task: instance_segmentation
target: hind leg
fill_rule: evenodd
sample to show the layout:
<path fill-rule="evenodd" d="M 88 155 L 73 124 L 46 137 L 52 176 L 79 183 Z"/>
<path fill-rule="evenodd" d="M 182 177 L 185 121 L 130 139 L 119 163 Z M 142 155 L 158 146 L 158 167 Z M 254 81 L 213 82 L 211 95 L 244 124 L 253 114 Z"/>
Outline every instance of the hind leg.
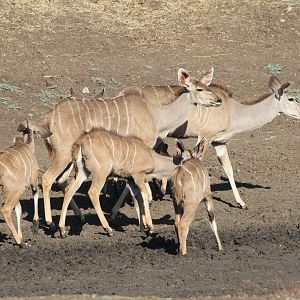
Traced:
<path fill-rule="evenodd" d="M 190 202 L 185 202 L 183 205 L 183 213 L 181 218 L 177 226 L 179 242 L 179 253 L 184 256 L 187 252 L 187 243 L 186 243 L 190 225 L 194 219 L 198 207 L 198 203 Z"/>
<path fill-rule="evenodd" d="M 42 185 L 44 200 L 45 219 L 46 223 L 51 227 L 49 228 L 55 228 L 55 226 L 52 220 L 51 208 L 50 197 L 50 191 L 53 184 L 56 179 L 64 170 L 68 164 L 70 159 L 69 158 L 69 157 L 64 158 L 63 154 L 59 155 L 63 157 L 59 157 L 54 152 L 54 156 L 51 162 L 49 167 L 46 171 L 42 176 Z"/>
<path fill-rule="evenodd" d="M 33 193 L 34 207 L 34 213 L 33 222 L 33 226 L 32 230 L 33 234 L 37 234 L 39 227 L 39 222 L 38 205 L 38 200 L 39 196 L 38 187 L 38 180 L 36 179 L 34 183 L 34 184 L 31 185 L 32 195 Z"/>
<path fill-rule="evenodd" d="M 70 164 L 57 181 L 58 188 L 62 191 L 64 192 L 66 187 L 68 186 L 68 182 L 70 174 L 73 168 L 73 163 L 70 163 Z M 75 201 L 72 197 L 69 204 L 70 207 L 73 211 L 76 217 L 80 220 L 82 224 L 86 223 L 85 219 Z"/>
<path fill-rule="evenodd" d="M 59 228 L 61 236 L 61 237 L 65 237 L 66 236 L 65 221 L 68 207 L 70 202 L 73 198 L 72 198 L 81 185 L 84 180 L 88 178 L 89 173 L 86 169 L 82 167 L 83 168 L 79 168 L 77 175 L 76 173 L 76 178 L 71 181 L 70 184 L 66 187 L 65 192 L 64 199 L 59 222 Z"/>
<path fill-rule="evenodd" d="M 22 208 L 20 203 L 19 201 L 15 207 L 15 211 L 17 223 L 17 229 L 18 235 L 21 241 L 22 239 L 21 224 L 21 220 Z"/>
<path fill-rule="evenodd" d="M 7 193 L 7 197 L 5 202 L 1 210 L 2 213 L 6 224 L 11 232 L 15 240 L 18 245 L 21 245 L 22 241 L 22 240 L 19 235 L 14 226 L 12 221 L 11 214 L 14 207 L 18 206 L 19 201 L 23 192 L 23 190 L 21 191 L 10 191 Z M 20 212 L 20 211 L 17 207 L 17 211 Z M 19 217 L 20 219 L 20 214 Z"/>
<path fill-rule="evenodd" d="M 112 229 L 109 225 L 105 217 L 101 207 L 99 198 L 101 190 L 104 184 L 109 173 L 110 172 L 108 172 L 103 175 L 97 175 L 95 174 L 90 188 L 88 192 L 88 194 L 95 209 L 99 218 L 101 224 L 108 234 L 108 235 L 112 235 Z"/>
<path fill-rule="evenodd" d="M 218 246 L 218 251 L 223 250 L 223 248 L 218 234 L 217 225 L 215 220 L 213 204 L 212 196 L 210 195 L 205 198 L 205 202 L 208 214 L 210 224 L 211 228 L 214 233 Z"/>

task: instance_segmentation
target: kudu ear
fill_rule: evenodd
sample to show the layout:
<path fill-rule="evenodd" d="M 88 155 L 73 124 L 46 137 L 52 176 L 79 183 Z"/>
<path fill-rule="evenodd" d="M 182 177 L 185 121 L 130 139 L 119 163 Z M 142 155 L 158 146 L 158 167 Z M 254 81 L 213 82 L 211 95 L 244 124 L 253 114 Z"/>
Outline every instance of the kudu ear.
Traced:
<path fill-rule="evenodd" d="M 276 76 L 271 76 L 268 85 L 271 90 L 276 96 L 279 99 L 283 94 L 285 90 L 286 89 L 287 89 L 290 84 L 289 82 L 285 83 L 282 85 L 279 80 Z"/>
<path fill-rule="evenodd" d="M 193 157 L 195 157 L 199 159 L 200 159 L 204 150 L 205 144 L 205 138 L 203 137 L 196 145 L 193 150 Z"/>
<path fill-rule="evenodd" d="M 291 82 L 286 82 L 288 83 L 285 83 L 279 88 L 278 93 L 281 97 L 282 96 L 285 90 L 289 87 L 290 83 Z"/>
<path fill-rule="evenodd" d="M 268 86 L 273 93 L 277 95 L 278 93 L 279 88 L 280 90 L 281 84 L 279 80 L 276 76 L 271 76 L 269 80 Z"/>
<path fill-rule="evenodd" d="M 181 67 L 178 71 L 178 81 L 180 85 L 189 85 L 191 80 L 190 81 L 190 76 L 187 70 L 186 70 L 182 68 Z"/>
<path fill-rule="evenodd" d="M 177 154 L 181 155 L 185 150 L 184 146 L 182 142 L 180 140 L 176 139 L 175 146 L 177 153 Z"/>
<path fill-rule="evenodd" d="M 213 79 L 214 73 L 214 68 L 212 67 L 210 71 L 209 71 L 200 78 L 200 82 L 208 86 L 210 85 Z"/>

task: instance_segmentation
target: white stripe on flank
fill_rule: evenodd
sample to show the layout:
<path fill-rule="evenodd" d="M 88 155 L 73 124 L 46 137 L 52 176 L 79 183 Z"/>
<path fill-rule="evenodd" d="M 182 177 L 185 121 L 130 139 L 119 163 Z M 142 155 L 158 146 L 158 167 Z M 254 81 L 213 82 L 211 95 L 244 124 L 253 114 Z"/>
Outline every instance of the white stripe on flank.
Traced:
<path fill-rule="evenodd" d="M 126 100 L 124 96 L 123 95 L 124 103 L 126 111 L 127 122 L 125 135 L 127 136 L 129 131 L 129 125 L 130 121 L 129 117 L 129 113 Z"/>
<path fill-rule="evenodd" d="M 175 94 L 171 87 L 169 85 L 167 86 L 173 95 Z"/>
<path fill-rule="evenodd" d="M 15 176 L 9 169 L 5 164 L 0 161 L 0 163 L 7 171 L 16 181 L 16 177 Z"/>
<path fill-rule="evenodd" d="M 53 128 L 54 124 L 54 119 L 56 111 L 55 107 L 52 111 L 52 115 L 51 124 L 51 128 Z"/>
<path fill-rule="evenodd" d="M 120 164 L 120 160 L 122 160 L 123 151 L 122 150 L 122 141 L 120 137 L 118 136 L 116 136 L 119 142 L 120 151 L 119 155 L 118 166 Z"/>
<path fill-rule="evenodd" d="M 10 148 L 11 149 L 7 149 L 4 153 L 3 151 L 2 156 L 9 160 L 14 168 L 16 168 L 21 174 L 21 170 L 19 168 L 19 164 L 20 164 L 18 159 L 17 156 L 16 156 L 8 150 L 15 150 Z M 12 159 L 8 156 L 13 156 L 14 159 Z M 16 163 L 17 160 L 17 165 Z"/>
<path fill-rule="evenodd" d="M 21 154 L 21 153 L 16 150 L 20 155 L 20 157 L 23 163 L 24 167 L 25 177 L 27 177 L 27 171 L 26 164 Z"/>
<path fill-rule="evenodd" d="M 79 127 L 75 118 L 75 117 L 74 113 L 73 108 L 70 102 L 70 99 L 67 100 L 70 107 L 73 119 L 74 122 L 76 127 L 77 127 L 78 130 L 79 128 Z M 73 102 L 75 101 L 77 100 L 73 100 Z"/>
<path fill-rule="evenodd" d="M 26 154 L 26 150 L 21 149 L 22 152 L 23 150 L 23 152 L 28 161 L 29 171 L 29 175 L 28 173 L 29 177 L 30 177 L 32 173 L 32 170 L 31 161 L 27 153 Z M 26 146 L 29 147 L 29 145 Z"/>
<path fill-rule="evenodd" d="M 59 110 L 59 105 L 57 108 L 58 118 L 58 122 L 59 128 L 61 133 L 63 133 L 63 131 L 61 119 L 60 111 Z"/>
<path fill-rule="evenodd" d="M 94 115 L 94 119 L 93 120 L 95 123 L 95 127 L 97 127 L 97 118 L 96 111 L 94 105 L 94 104 L 96 100 L 90 100 L 90 104 L 93 110 Z"/>
<path fill-rule="evenodd" d="M 126 145 L 126 154 L 124 159 L 120 165 L 120 166 L 124 164 L 128 158 L 129 152 L 129 146 L 126 139 L 124 139 L 124 141 Z"/>
<path fill-rule="evenodd" d="M 99 169 L 100 169 L 100 165 L 97 158 L 94 153 L 92 147 L 92 142 L 89 134 L 87 135 L 88 137 L 90 146 L 89 144 L 90 148 L 90 150 L 94 159 L 96 162 Z"/>
<path fill-rule="evenodd" d="M 184 165 L 180 166 L 190 175 L 192 180 L 194 192 L 196 191 L 195 186 L 193 175 Z"/>
<path fill-rule="evenodd" d="M 17 160 L 19 165 L 21 164 L 21 162 L 18 157 L 19 156 L 19 152 L 15 149 L 13 148 L 9 148 L 9 151 L 11 155 L 11 152 L 10 151 L 13 151 L 17 153 L 18 155 L 15 156 Z"/>
<path fill-rule="evenodd" d="M 107 112 L 108 124 L 107 128 L 106 125 L 104 128 L 108 130 L 109 132 L 111 127 L 111 122 L 109 109 L 107 104 L 105 100 L 103 100 L 101 101 L 105 104 Z"/>
<path fill-rule="evenodd" d="M 82 110 L 80 108 L 79 101 L 76 101 L 78 109 L 78 114 L 80 121 L 82 125 L 82 129 L 85 129 L 85 126 L 81 117 Z"/>
<path fill-rule="evenodd" d="M 159 106 L 161 106 L 160 99 L 159 100 L 159 95 L 158 94 L 155 86 L 152 86 L 154 89 L 157 99 Z"/>
<path fill-rule="evenodd" d="M 101 126 L 96 126 L 99 127 L 103 128 L 104 123 L 103 122 L 103 114 L 102 110 L 101 103 L 103 100 L 102 99 L 100 100 L 94 100 L 97 101 L 98 106 L 100 110 L 101 118 L 100 116 L 101 122 Z"/>
<path fill-rule="evenodd" d="M 132 143 L 134 146 L 134 152 L 132 162 L 131 170 L 133 170 L 135 160 L 136 152 L 136 146 L 133 140 Z"/>
<path fill-rule="evenodd" d="M 93 128 L 93 124 L 89 109 L 85 102 L 84 98 L 82 101 L 82 102 L 84 105 L 87 111 L 89 119 L 88 121 L 90 121 L 91 128 Z M 91 100 L 86 100 L 89 101 Z M 87 127 L 87 124 L 86 125 Z"/>
<path fill-rule="evenodd" d="M 116 132 L 118 133 L 119 132 L 120 122 L 120 114 L 119 110 L 118 105 L 116 102 L 116 100 L 113 100 L 114 104 L 115 104 L 118 116 L 118 122 Z"/>
<path fill-rule="evenodd" d="M 105 134 L 109 136 L 112 146 L 112 156 L 114 160 L 115 156 L 115 152 L 114 154 L 115 150 L 115 147 L 114 142 L 112 138 L 111 134 L 110 134 L 106 132 L 102 132 Z"/>
<path fill-rule="evenodd" d="M 101 133 L 102 133 L 104 132 L 99 133 L 101 132 L 96 132 L 96 133 L 99 137 L 105 149 L 110 160 L 110 165 L 111 163 L 111 156 L 109 150 L 106 145 L 102 137 Z"/>

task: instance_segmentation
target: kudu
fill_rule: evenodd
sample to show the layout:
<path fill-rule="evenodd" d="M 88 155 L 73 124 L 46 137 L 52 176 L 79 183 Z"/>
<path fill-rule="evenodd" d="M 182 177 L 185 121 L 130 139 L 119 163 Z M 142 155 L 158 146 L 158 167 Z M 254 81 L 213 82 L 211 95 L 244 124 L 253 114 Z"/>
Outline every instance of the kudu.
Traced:
<path fill-rule="evenodd" d="M 73 196 L 82 183 L 91 173 L 92 181 L 88 194 L 100 220 L 103 227 L 110 236 L 112 231 L 102 211 L 99 199 L 100 192 L 107 178 L 110 174 L 122 177 L 132 177 L 140 192 L 143 199 L 143 203 L 139 203 L 139 206 L 143 205 L 145 212 L 145 222 L 151 233 L 154 230 L 150 213 L 148 199 L 148 193 L 145 183 L 154 178 L 170 177 L 175 169 L 181 162 L 184 158 L 184 150 L 180 156 L 169 157 L 158 154 L 139 139 L 131 137 L 122 137 L 115 134 L 98 129 L 94 129 L 88 133 L 83 134 L 73 145 L 72 156 L 73 163 L 76 171 L 75 178 L 65 189 L 65 195 L 59 223 L 59 227 L 62 237 L 66 235 L 65 224 L 66 215 L 68 206 Z M 140 224 L 143 222 L 139 218 Z"/>
<path fill-rule="evenodd" d="M 102 128 L 107 131 L 112 131 L 121 136 L 134 136 L 142 140 L 148 147 L 153 147 L 158 139 L 164 138 L 168 133 L 176 128 L 184 122 L 195 104 L 199 104 L 211 106 L 220 106 L 221 100 L 211 92 L 208 86 L 213 78 L 211 73 L 204 75 L 199 81 L 191 79 L 188 73 L 183 69 L 178 69 L 178 79 L 181 86 L 177 93 L 173 102 L 167 105 L 158 106 L 145 101 L 140 94 L 134 92 L 129 95 L 121 95 L 110 100 L 96 99 L 87 100 L 83 99 L 76 99 L 63 101 L 58 104 L 42 118 L 42 124 L 49 126 L 52 135 L 44 141 L 49 153 L 50 161 L 50 165 L 42 177 L 42 184 L 44 196 L 45 218 L 47 224 L 51 227 L 55 227 L 52 221 L 50 201 L 50 190 L 53 183 L 57 179 L 61 189 L 65 188 L 71 169 L 71 153 L 73 143 L 85 132 L 89 131 L 93 128 Z M 78 215 L 82 215 L 74 201 L 71 201 L 73 210 Z"/>
<path fill-rule="evenodd" d="M 287 89 L 290 83 L 281 84 L 277 77 L 271 76 L 268 86 L 272 92 L 248 103 L 240 103 L 233 99 L 230 91 L 221 85 L 215 84 L 210 84 L 210 89 L 223 101 L 221 106 L 213 109 L 201 106 L 196 106 L 192 109 L 186 122 L 185 122 L 175 130 L 169 132 L 168 136 L 179 138 L 194 137 L 198 137 L 198 141 L 204 137 L 206 140 L 205 152 L 209 144 L 212 144 L 219 160 L 228 178 L 234 194 L 236 201 L 241 208 L 246 208 L 246 204 L 242 200 L 237 189 L 233 175 L 233 171 L 226 145 L 232 138 L 236 134 L 257 129 L 270 122 L 280 113 L 282 113 L 296 119 L 300 119 L 300 105 L 293 97 L 289 95 Z M 172 90 L 162 92 L 157 86 L 148 86 L 141 90 L 148 102 L 155 102 L 161 105 L 172 102 L 174 97 L 174 91 L 179 87 L 173 86 Z"/>
<path fill-rule="evenodd" d="M 186 241 L 190 225 L 193 221 L 199 205 L 203 201 L 205 201 L 206 208 L 208 213 L 209 221 L 217 242 L 219 251 L 223 249 L 221 243 L 218 233 L 214 214 L 212 194 L 211 192 L 209 176 L 207 170 L 203 165 L 200 159 L 200 156 L 203 150 L 201 148 L 202 142 L 197 144 L 194 150 L 191 154 L 192 158 L 185 161 L 175 171 L 171 177 L 170 181 L 172 188 L 172 194 L 175 213 L 175 230 L 178 238 L 179 246 L 179 253 L 185 255 L 187 251 Z"/>
<path fill-rule="evenodd" d="M 38 164 L 34 152 L 35 150 L 33 134 L 46 138 L 51 134 L 47 127 L 39 127 L 31 126 L 30 121 L 26 121 L 19 126 L 18 130 L 23 132 L 23 137 L 16 136 L 14 145 L 8 148 L 0 154 L 0 181 L 5 193 L 5 201 L 3 206 L 1 209 L 5 222 L 18 245 L 22 246 L 22 235 L 20 222 L 22 210 L 20 203 L 20 199 L 25 190 L 26 187 L 30 185 L 33 193 L 34 205 L 33 232 L 35 233 L 39 227 L 38 204 L 38 181 L 37 177 L 38 173 Z M 17 230 L 16 230 L 12 221 L 11 214 L 14 207 L 17 218 Z"/>

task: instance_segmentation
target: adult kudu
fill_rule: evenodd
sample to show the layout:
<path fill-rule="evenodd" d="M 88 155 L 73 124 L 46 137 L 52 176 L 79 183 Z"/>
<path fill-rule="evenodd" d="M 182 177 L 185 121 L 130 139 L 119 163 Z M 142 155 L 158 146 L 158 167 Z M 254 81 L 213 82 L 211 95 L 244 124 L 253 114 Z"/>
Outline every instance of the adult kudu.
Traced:
<path fill-rule="evenodd" d="M 209 144 L 212 144 L 216 152 L 218 158 L 228 178 L 234 194 L 236 201 L 241 208 L 246 208 L 246 205 L 240 196 L 235 183 L 232 166 L 229 157 L 227 149 L 227 144 L 232 138 L 236 134 L 257 129 L 270 122 L 280 113 L 284 113 L 286 115 L 296 119 L 300 119 L 300 105 L 293 97 L 289 95 L 287 89 L 290 83 L 281 84 L 277 77 L 271 76 L 268 85 L 270 89 L 270 93 L 262 96 L 248 103 L 243 104 L 238 102 L 232 98 L 232 93 L 226 88 L 221 85 L 211 83 L 210 88 L 222 101 L 222 106 L 212 109 L 208 107 L 198 106 L 194 106 L 185 122 L 175 130 L 169 132 L 168 136 L 179 138 L 198 137 L 198 141 L 204 137 L 206 142 L 203 151 L 205 152 Z M 156 86 L 146 86 L 139 92 L 151 103 L 157 103 L 157 105 L 164 105 L 174 100 L 174 90 L 179 87 L 173 86 L 173 91 L 169 90 L 162 90 Z M 117 210 L 124 199 L 124 195 L 122 195 L 113 209 L 112 216 L 115 217 Z M 125 94 L 130 91 L 125 90 Z"/>
<path fill-rule="evenodd" d="M 112 131 L 121 136 L 134 136 L 140 139 L 149 147 L 154 147 L 158 139 L 166 137 L 168 133 L 176 128 L 186 120 L 194 105 L 199 104 L 216 107 L 220 105 L 222 101 L 210 90 L 209 85 L 213 77 L 212 71 L 206 74 L 198 81 L 191 79 L 188 73 L 183 69 L 178 69 L 178 79 L 181 87 L 176 91 L 175 99 L 172 103 L 160 106 L 149 103 L 138 93 L 134 91 L 127 95 L 121 95 L 111 99 L 92 99 L 88 100 L 84 99 L 76 99 L 63 101 L 58 104 L 42 118 L 41 123 L 49 128 L 52 134 L 49 138 L 45 139 L 45 143 L 49 153 L 50 163 L 48 168 L 42 177 L 42 185 L 44 196 L 44 200 L 45 216 L 46 222 L 51 228 L 55 227 L 52 220 L 50 201 L 50 190 L 52 185 L 57 178 L 58 184 L 63 191 L 66 186 L 68 178 L 72 168 L 71 159 L 72 146 L 77 139 L 85 132 L 89 132 L 94 128 L 101 128 L 107 131 Z M 76 215 L 81 216 L 81 213 L 73 199 L 71 205 Z M 38 122 L 34 125 L 38 126 Z"/>

